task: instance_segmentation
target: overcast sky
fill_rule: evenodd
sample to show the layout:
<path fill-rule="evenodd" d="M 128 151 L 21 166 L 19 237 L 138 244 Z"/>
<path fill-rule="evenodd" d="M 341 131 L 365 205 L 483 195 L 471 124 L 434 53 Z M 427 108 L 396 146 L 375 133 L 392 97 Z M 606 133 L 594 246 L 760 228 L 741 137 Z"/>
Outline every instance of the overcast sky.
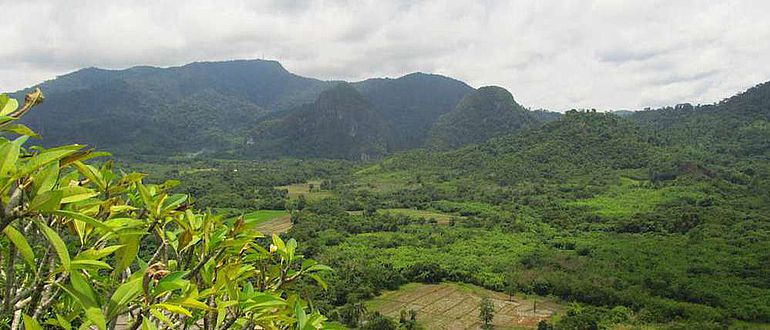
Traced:
<path fill-rule="evenodd" d="M 748 1 L 650 1 L 541 1 L 384 1 L 300 1 L 296 0 L 244 1 L 110 1 L 0 0 L 0 41 L 0 91 L 13 91 L 83 67 L 124 68 L 136 65 L 175 66 L 194 61 L 251 58 L 276 59 L 293 73 L 323 79 L 359 80 L 371 77 L 396 77 L 415 71 L 437 73 L 463 80 L 475 87 L 498 84 L 510 90 L 519 103 L 529 107 L 563 111 L 571 108 L 630 109 L 668 105 L 682 102 L 711 103 L 770 79 L 770 0 Z"/>

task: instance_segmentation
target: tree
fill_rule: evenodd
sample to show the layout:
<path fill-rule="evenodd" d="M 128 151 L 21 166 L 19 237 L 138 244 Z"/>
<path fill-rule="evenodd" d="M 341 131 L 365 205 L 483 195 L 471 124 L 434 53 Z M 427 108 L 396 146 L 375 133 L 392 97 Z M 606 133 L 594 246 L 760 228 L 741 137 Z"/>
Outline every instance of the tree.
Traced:
<path fill-rule="evenodd" d="M 320 275 L 332 269 L 296 254 L 297 241 L 285 241 L 274 235 L 269 239 L 247 226 L 242 218 L 227 221 L 219 216 L 195 211 L 187 195 L 168 193 L 178 182 L 170 181 L 159 184 L 144 184 L 144 174 L 116 172 L 111 161 L 92 162 L 94 158 L 109 156 L 78 145 L 67 145 L 53 148 L 25 147 L 28 138 L 38 136 L 32 130 L 15 122 L 44 99 L 38 88 L 26 97 L 24 106 L 17 110 L 18 102 L 0 94 L 0 212 L 0 230 L 3 234 L 0 244 L 5 270 L 0 281 L 3 293 L 2 311 L 5 329 L 41 329 L 41 323 L 48 327 L 114 329 L 119 317 L 129 317 L 131 329 L 175 329 L 198 325 L 205 329 L 239 327 L 317 329 L 323 326 L 325 318 L 316 311 L 306 311 L 309 304 L 291 289 L 301 278 L 309 277 L 325 288 Z"/>
<path fill-rule="evenodd" d="M 405 310 L 401 310 L 400 313 L 399 323 L 403 329 L 408 330 L 413 330 L 417 329 L 417 323 L 416 319 L 417 313 L 414 309 L 410 309 L 408 312 Z"/>
<path fill-rule="evenodd" d="M 479 305 L 480 314 L 479 315 L 479 319 L 482 321 L 484 329 L 493 329 L 491 323 L 494 317 L 494 305 L 488 297 L 483 297 Z"/>

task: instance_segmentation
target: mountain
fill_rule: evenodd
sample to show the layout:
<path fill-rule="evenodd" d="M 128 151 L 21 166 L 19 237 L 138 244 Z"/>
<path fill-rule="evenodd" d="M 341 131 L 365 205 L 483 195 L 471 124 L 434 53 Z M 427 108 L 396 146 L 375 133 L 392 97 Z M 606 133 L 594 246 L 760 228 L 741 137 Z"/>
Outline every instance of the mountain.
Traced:
<path fill-rule="evenodd" d="M 463 98 L 454 110 L 441 116 L 430 131 L 428 144 L 431 148 L 440 149 L 450 149 L 468 144 L 484 142 L 490 138 L 497 136 L 514 133 L 521 129 L 529 127 L 537 123 L 537 118 L 517 103 L 509 92 L 503 88 L 494 86 L 487 86 L 479 89 Z"/>
<path fill-rule="evenodd" d="M 247 142 L 247 153 L 258 158 L 288 156 L 303 158 L 340 158 L 366 160 L 383 156 L 387 151 L 387 139 L 390 130 L 387 123 L 366 98 L 350 85 L 346 83 L 342 83 L 321 93 L 314 103 L 302 106 L 274 119 L 266 120 L 259 124 Z"/>
<path fill-rule="evenodd" d="M 46 95 L 46 102 L 26 117 L 25 122 L 32 126 L 44 136 L 44 143 L 51 145 L 75 142 L 112 150 L 120 154 L 168 154 L 206 150 L 226 150 L 242 144 L 244 132 L 257 123 L 260 117 L 271 112 L 280 111 L 313 101 L 322 90 L 329 87 L 331 83 L 290 74 L 276 61 L 240 61 L 195 63 L 173 68 L 136 67 L 124 70 L 83 69 L 39 85 Z"/>
<path fill-rule="evenodd" d="M 452 110 L 464 96 L 475 90 L 461 81 L 439 75 L 420 73 L 414 73 L 396 79 L 380 78 L 354 83 L 353 86 L 366 97 L 389 124 L 393 130 L 389 139 L 390 148 L 394 151 L 415 148 L 423 145 L 427 138 L 429 130 L 440 116 Z"/>
<path fill-rule="evenodd" d="M 40 84 L 47 101 L 25 118 L 24 122 L 33 127 L 45 137 L 43 144 L 54 145 L 74 142 L 110 150 L 119 155 L 177 155 L 203 152 L 221 157 L 245 157 L 256 154 L 253 138 L 267 133 L 254 134 L 260 130 L 265 131 L 271 122 L 288 115 L 286 122 L 297 120 L 294 113 L 306 113 L 305 121 L 313 120 L 306 111 L 322 92 L 337 85 L 340 81 L 324 81 L 299 76 L 287 71 L 279 62 L 262 60 L 237 60 L 221 62 L 199 62 L 178 67 L 162 68 L 143 66 L 121 70 L 83 69 Z M 394 79 L 369 79 L 351 84 L 383 122 L 372 125 L 389 127 L 384 132 L 376 131 L 386 140 L 381 145 L 389 152 L 419 147 L 424 143 L 429 129 L 440 115 L 452 110 L 462 97 L 474 89 L 460 81 L 438 75 L 415 73 Z M 319 157 L 336 157 L 342 153 L 334 148 L 311 153 Z M 274 151 L 289 149 L 276 147 L 263 150 L 276 157 L 292 155 L 307 156 L 295 152 L 279 153 Z M 22 99 L 27 89 L 15 93 L 14 97 Z M 328 128 L 345 128 L 347 123 L 339 123 Z M 257 144 L 264 146 L 277 140 L 271 139 Z M 365 156 L 383 153 L 364 151 Z M 343 136 L 347 132 L 327 132 Z M 350 150 L 351 155 L 361 150 Z"/>

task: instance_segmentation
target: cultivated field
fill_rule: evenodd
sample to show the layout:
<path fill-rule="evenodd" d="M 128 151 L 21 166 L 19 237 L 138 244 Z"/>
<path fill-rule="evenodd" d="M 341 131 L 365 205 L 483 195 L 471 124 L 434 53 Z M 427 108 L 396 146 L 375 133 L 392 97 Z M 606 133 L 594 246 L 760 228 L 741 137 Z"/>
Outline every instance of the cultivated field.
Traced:
<path fill-rule="evenodd" d="M 264 234 L 269 235 L 274 233 L 279 234 L 288 231 L 292 226 L 290 214 L 286 211 L 282 210 L 261 210 L 253 212 L 244 215 L 244 220 L 247 224 L 256 226 L 254 227 Z"/>
<path fill-rule="evenodd" d="M 508 295 L 484 289 L 473 285 L 453 283 L 445 283 L 432 285 L 412 283 L 404 286 L 398 290 L 386 292 L 370 301 L 367 306 L 370 310 L 377 311 L 398 320 L 401 310 L 416 310 L 418 322 L 427 329 L 480 329 L 481 325 L 479 318 L 479 304 L 483 297 L 489 297 L 495 307 L 495 316 L 493 322 L 495 329 L 522 329 L 537 328 L 537 324 L 542 320 L 550 320 L 554 314 L 563 311 L 563 306 L 541 298 L 536 299 L 514 296 L 510 302 Z"/>

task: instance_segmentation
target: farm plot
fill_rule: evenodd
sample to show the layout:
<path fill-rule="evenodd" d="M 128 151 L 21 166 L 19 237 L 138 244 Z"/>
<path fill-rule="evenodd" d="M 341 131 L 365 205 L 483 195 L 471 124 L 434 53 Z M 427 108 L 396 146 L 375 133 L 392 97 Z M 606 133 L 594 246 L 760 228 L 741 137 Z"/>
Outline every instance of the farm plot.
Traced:
<path fill-rule="evenodd" d="M 417 321 L 427 329 L 480 329 L 481 324 L 478 318 L 479 310 L 479 304 L 483 297 L 490 297 L 495 309 L 495 316 L 492 324 L 499 329 L 535 328 L 541 320 L 550 320 L 554 314 L 563 311 L 564 307 L 552 301 L 540 298 L 536 299 L 515 296 L 512 300 L 505 294 L 487 290 L 473 285 L 454 283 L 445 283 L 432 285 L 412 283 L 404 286 L 398 290 L 386 292 L 368 302 L 368 308 L 393 318 L 397 318 L 402 310 L 415 310 L 417 314 Z"/>
<path fill-rule="evenodd" d="M 279 234 L 288 231 L 292 226 L 290 214 L 286 211 L 282 210 L 261 210 L 253 212 L 244 215 L 244 221 L 249 225 L 253 225 L 255 229 L 256 229 L 264 234 L 269 235 L 274 233 Z"/>

